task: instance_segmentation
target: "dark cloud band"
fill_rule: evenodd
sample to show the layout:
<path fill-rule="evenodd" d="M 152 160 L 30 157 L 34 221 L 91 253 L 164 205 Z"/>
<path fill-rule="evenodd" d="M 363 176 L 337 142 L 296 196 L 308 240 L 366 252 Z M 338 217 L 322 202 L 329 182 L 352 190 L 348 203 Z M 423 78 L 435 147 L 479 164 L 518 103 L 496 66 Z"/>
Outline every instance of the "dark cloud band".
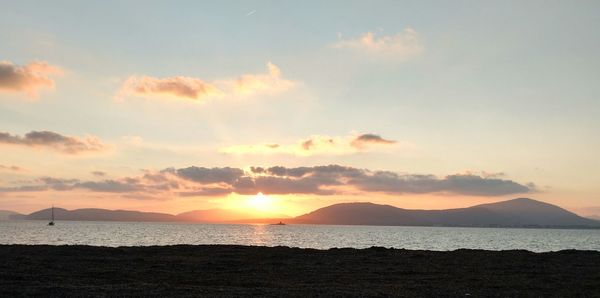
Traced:
<path fill-rule="evenodd" d="M 62 179 L 47 177 L 40 178 L 29 185 L 4 188 L 0 188 L 0 192 L 19 192 L 53 190 L 62 191 L 82 189 L 94 192 L 136 194 L 141 197 L 190 196 L 220 196 L 232 193 L 251 195 L 261 192 L 267 194 L 296 194 L 329 195 L 356 193 L 382 193 L 394 195 L 413 194 L 439 194 L 469 196 L 498 196 L 534 192 L 537 188 L 532 184 L 521 184 L 514 181 L 493 176 L 466 174 L 451 175 L 443 177 L 431 175 L 403 174 L 387 171 L 377 171 L 337 165 L 327 165 L 325 166 L 299 167 L 252 167 L 247 172 L 239 168 L 224 167 L 208 168 L 204 167 L 170 168 L 157 172 L 149 172 L 139 177 L 126 177 L 118 179 L 108 179 L 97 181 L 82 181 L 75 179 Z"/>
<path fill-rule="evenodd" d="M 88 152 L 95 152 L 104 150 L 106 147 L 97 137 L 88 137 L 82 138 L 70 136 L 65 136 L 55 132 L 49 131 L 31 131 L 23 136 L 15 135 L 11 135 L 10 133 L 0 132 L 0 144 L 11 145 L 16 145 L 32 147 L 43 147 L 48 148 L 67 154 L 78 154 Z"/>

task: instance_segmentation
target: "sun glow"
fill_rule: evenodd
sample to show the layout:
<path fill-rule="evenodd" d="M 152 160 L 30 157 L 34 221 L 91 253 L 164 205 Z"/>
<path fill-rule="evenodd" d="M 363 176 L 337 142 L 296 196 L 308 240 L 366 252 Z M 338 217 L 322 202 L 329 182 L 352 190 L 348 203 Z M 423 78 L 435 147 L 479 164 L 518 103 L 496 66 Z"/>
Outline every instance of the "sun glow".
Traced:
<path fill-rule="evenodd" d="M 233 193 L 227 196 L 226 200 L 218 199 L 213 200 L 213 208 L 229 210 L 245 214 L 242 219 L 257 218 L 281 218 L 301 215 L 315 209 L 312 201 L 308 198 L 289 195 L 272 195 L 261 193 L 254 195 L 241 195 Z M 311 204 L 299 204 L 309 202 Z M 192 207 L 186 209 L 188 210 L 192 208 Z M 321 207 L 321 205 L 316 206 Z"/>
<path fill-rule="evenodd" d="M 247 204 L 252 208 L 261 211 L 271 211 L 272 208 L 273 210 L 273 198 L 263 194 L 264 193 L 260 192 L 255 196 L 251 197 L 247 200 Z"/>

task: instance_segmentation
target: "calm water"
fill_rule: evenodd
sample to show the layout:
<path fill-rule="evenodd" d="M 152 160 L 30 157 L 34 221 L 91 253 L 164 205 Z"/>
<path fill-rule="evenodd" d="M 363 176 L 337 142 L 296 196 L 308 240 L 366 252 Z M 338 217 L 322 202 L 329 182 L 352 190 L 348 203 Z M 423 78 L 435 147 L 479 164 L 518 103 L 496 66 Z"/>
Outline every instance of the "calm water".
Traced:
<path fill-rule="evenodd" d="M 377 246 L 412 249 L 441 250 L 450 250 L 465 248 L 497 250 L 520 249 L 535 251 L 552 251 L 566 249 L 600 250 L 600 230 L 532 229 L 462 228 L 424 227 L 297 225 L 276 226 L 264 225 L 240 225 L 165 223 L 97 222 L 58 221 L 55 226 L 49 227 L 45 221 L 9 221 L 0 223 L 0 244 L 76 244 L 106 246 L 138 246 L 184 244 L 236 244 L 245 245 L 284 246 L 325 249 L 335 247 L 347 247 L 362 248 Z"/>

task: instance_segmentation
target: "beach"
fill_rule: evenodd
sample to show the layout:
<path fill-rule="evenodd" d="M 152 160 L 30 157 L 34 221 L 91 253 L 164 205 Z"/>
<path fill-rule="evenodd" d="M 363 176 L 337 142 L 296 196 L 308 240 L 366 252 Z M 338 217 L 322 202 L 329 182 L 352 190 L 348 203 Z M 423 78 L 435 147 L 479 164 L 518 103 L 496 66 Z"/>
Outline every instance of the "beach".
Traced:
<path fill-rule="evenodd" d="M 492 296 L 503 297 L 526 296 L 600 296 L 600 252 L 568 250 L 555 252 L 537 253 L 522 250 L 502 251 L 468 250 L 444 251 L 425 251 L 381 248 L 355 249 L 350 248 L 322 250 L 281 247 L 214 245 L 188 245 L 135 247 L 55 246 L 37 245 L 1 245 L 0 250 L 0 297 L 36 296 L 56 297 L 67 296 L 152 296 L 156 297 L 209 296 L 402 296 Z"/>

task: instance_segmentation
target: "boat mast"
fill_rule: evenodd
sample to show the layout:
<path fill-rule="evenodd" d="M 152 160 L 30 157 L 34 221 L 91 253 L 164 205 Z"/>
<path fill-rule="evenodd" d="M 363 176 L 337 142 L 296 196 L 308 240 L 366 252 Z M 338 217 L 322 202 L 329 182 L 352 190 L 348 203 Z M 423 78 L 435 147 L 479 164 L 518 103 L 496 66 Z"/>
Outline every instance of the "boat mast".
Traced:
<path fill-rule="evenodd" d="M 52 204 L 51 215 L 51 221 L 54 222 L 54 207 Z"/>

